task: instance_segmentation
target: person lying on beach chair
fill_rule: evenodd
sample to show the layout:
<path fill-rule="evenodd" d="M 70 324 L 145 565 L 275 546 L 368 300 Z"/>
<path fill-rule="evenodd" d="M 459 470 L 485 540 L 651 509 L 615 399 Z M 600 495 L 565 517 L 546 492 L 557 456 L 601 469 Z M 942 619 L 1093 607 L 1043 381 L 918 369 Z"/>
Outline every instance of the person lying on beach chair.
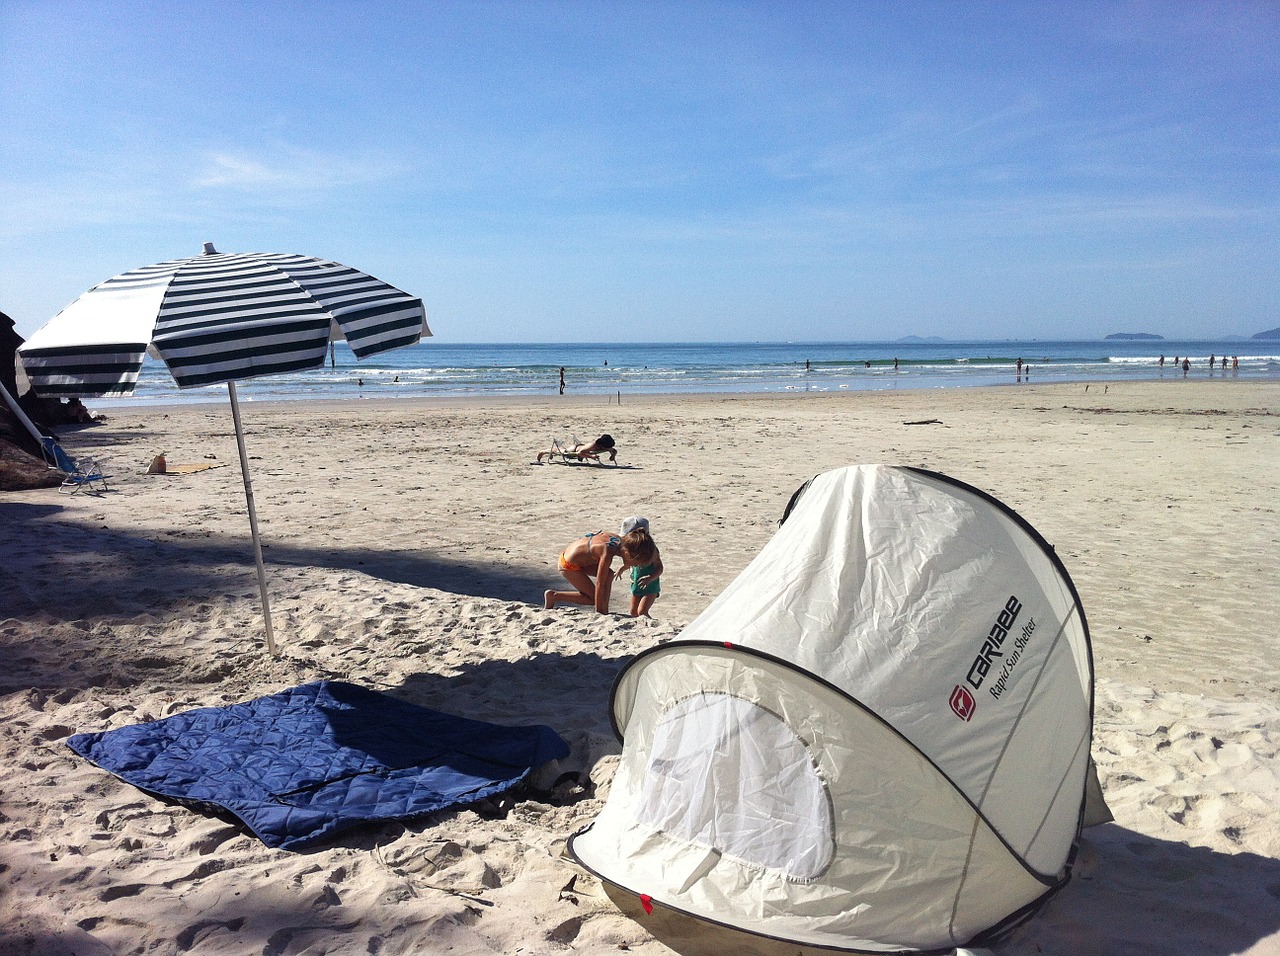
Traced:
<path fill-rule="evenodd" d="M 611 463 L 616 464 L 617 450 L 613 439 L 609 434 L 604 434 L 589 443 L 580 443 L 575 440 L 569 443 L 564 443 L 554 439 L 550 448 L 537 454 L 537 462 L 542 463 L 544 456 L 553 461 L 557 456 L 567 462 L 571 460 L 600 462 L 600 455 L 607 453 Z"/>

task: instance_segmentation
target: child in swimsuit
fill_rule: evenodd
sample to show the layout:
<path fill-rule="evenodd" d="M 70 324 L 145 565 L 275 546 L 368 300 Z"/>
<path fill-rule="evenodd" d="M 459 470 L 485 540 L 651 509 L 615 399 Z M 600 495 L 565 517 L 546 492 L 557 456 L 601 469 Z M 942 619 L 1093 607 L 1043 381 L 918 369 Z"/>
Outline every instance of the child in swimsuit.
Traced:
<path fill-rule="evenodd" d="M 631 572 L 631 587 L 630 612 L 632 616 L 649 616 L 649 610 L 660 594 L 661 586 L 660 577 L 663 572 L 663 566 L 659 551 L 650 534 L 648 520 L 637 516 L 624 521 L 621 549 L 624 564 L 617 573 L 618 577 L 629 568 Z"/>

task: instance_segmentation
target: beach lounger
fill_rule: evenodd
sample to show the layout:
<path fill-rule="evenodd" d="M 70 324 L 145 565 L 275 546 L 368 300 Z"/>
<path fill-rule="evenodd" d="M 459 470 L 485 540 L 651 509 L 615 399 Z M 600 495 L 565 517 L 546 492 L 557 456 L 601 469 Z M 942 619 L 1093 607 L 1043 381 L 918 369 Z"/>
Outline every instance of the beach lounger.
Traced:
<path fill-rule="evenodd" d="M 59 492 L 72 495 L 86 487 L 93 491 L 95 481 L 101 486 L 99 490 L 107 490 L 106 476 L 98 461 L 90 457 L 73 458 L 52 437 L 44 436 L 41 440 L 41 447 L 46 462 L 50 468 L 59 472 L 64 477 Z"/>

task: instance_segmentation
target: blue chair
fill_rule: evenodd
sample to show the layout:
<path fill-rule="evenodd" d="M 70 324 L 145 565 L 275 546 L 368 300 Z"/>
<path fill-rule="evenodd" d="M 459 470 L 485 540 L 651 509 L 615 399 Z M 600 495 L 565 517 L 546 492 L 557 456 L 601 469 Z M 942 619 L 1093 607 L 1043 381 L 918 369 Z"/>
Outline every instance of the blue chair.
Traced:
<path fill-rule="evenodd" d="M 99 483 L 101 491 L 107 489 L 106 476 L 97 460 L 89 457 L 73 458 L 51 437 L 46 436 L 41 439 L 41 445 L 44 457 L 49 467 L 59 472 L 63 477 L 60 493 L 73 494 L 87 487 L 90 491 L 94 491 L 94 482 Z"/>

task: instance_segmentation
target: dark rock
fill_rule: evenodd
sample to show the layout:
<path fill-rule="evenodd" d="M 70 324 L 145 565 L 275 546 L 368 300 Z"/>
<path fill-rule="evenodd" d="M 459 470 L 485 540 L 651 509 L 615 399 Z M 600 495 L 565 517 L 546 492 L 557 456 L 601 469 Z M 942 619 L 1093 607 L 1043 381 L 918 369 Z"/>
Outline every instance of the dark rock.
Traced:
<path fill-rule="evenodd" d="M 6 314 L 0 311 L 0 384 L 8 391 L 11 396 L 17 397 L 17 390 L 15 364 L 15 356 L 17 347 L 23 343 L 23 338 L 16 333 L 15 322 Z"/>
<path fill-rule="evenodd" d="M 43 460 L 30 454 L 0 433 L 0 491 L 18 491 L 57 486 L 61 483 L 60 475 L 46 466 Z M 0 430 L 2 430 L 6 420 L 12 422 L 12 416 L 5 408 L 0 415 Z M 25 434 L 25 429 L 18 425 L 19 430 Z"/>

